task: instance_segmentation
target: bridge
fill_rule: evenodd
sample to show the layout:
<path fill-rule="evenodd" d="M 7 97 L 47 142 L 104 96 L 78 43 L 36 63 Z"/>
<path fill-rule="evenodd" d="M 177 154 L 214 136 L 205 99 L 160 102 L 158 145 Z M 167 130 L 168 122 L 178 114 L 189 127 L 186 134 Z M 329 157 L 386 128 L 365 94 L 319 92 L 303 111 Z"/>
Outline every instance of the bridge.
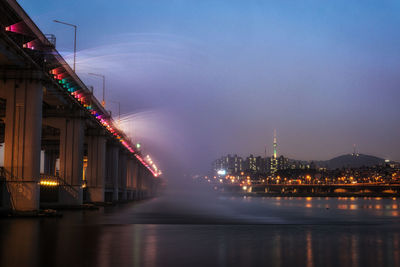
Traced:
<path fill-rule="evenodd" d="M 370 183 L 366 183 L 362 184 L 357 184 L 256 184 L 241 186 L 237 184 L 219 186 L 221 191 L 235 193 L 253 193 L 262 195 L 277 196 L 331 196 L 350 195 L 357 196 L 355 195 L 366 196 L 385 196 L 390 197 L 395 196 L 399 196 L 400 192 L 400 184 Z"/>
<path fill-rule="evenodd" d="M 96 202 L 133 200 L 152 196 L 157 188 L 159 171 L 147 162 L 125 134 L 119 129 L 109 113 L 66 62 L 56 49 L 15 0 L 2 0 L 0 4 L 0 143 L 4 143 L 4 167 L 0 170 L 4 186 L 0 194 L 0 202 L 3 206 L 10 205 L 15 211 L 37 211 L 44 202 L 51 202 L 58 205 L 81 205 L 84 201 Z M 41 174 L 41 157 L 44 153 L 44 170 Z M 57 192 L 55 197 L 48 197 L 48 191 Z"/>

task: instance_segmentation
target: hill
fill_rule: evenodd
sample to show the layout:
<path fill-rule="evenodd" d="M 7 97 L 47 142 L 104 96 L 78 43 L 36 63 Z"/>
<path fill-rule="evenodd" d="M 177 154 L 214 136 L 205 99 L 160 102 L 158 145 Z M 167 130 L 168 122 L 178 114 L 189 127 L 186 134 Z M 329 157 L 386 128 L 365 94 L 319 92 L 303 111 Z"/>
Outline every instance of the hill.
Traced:
<path fill-rule="evenodd" d="M 370 167 L 371 166 L 380 165 L 385 163 L 385 160 L 381 158 L 374 156 L 362 154 L 345 154 L 347 155 L 342 155 L 331 159 L 326 161 L 320 161 L 316 162 L 317 165 L 321 167 L 325 167 L 329 169 L 344 168 L 342 167 L 351 168 L 358 168 L 364 166 Z"/>

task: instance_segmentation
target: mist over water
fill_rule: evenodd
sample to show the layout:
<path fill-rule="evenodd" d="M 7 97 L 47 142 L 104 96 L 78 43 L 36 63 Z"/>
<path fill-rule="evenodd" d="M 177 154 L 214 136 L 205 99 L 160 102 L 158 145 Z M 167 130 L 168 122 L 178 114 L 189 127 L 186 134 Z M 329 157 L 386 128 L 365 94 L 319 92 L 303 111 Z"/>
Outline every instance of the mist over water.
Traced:
<path fill-rule="evenodd" d="M 192 178 L 193 173 L 191 169 L 192 163 L 195 158 L 194 152 L 186 148 L 190 147 L 185 138 L 184 133 L 177 123 L 168 116 L 168 112 L 161 110 L 153 110 L 129 114 L 123 114 L 120 119 L 118 125 L 133 141 L 143 144 L 143 155 L 147 154 L 146 144 L 149 144 L 156 149 L 156 155 L 162 155 L 161 162 L 168 167 L 162 177 L 166 184 L 166 186 L 159 197 L 144 204 L 135 209 L 131 219 L 132 222 L 149 223 L 236 223 L 243 221 L 243 219 L 235 216 L 231 207 L 222 201 L 211 186 L 196 182 Z M 157 162 L 161 159 L 154 158 L 153 161 Z M 171 140 L 180 140 L 179 144 Z"/>
<path fill-rule="evenodd" d="M 123 213 L 115 217 L 106 219 L 106 223 L 175 224 L 296 224 L 302 225 L 313 224 L 329 225 L 336 224 L 391 224 L 400 222 L 398 200 L 366 198 L 288 198 L 242 197 L 227 195 L 221 195 L 215 191 L 212 185 L 194 180 L 192 167 L 197 153 L 189 148 L 191 140 L 185 137 L 185 131 L 179 121 L 175 120 L 167 110 L 159 109 L 122 114 L 120 119 L 114 116 L 118 125 L 134 143 L 143 143 L 142 152 L 144 156 L 150 151 L 154 162 L 165 172 L 162 176 L 166 184 L 165 189 L 160 196 L 145 202 L 135 207 L 129 212 Z M 179 142 L 173 142 L 169 140 L 179 140 Z M 164 164 L 169 168 L 163 169 Z"/>

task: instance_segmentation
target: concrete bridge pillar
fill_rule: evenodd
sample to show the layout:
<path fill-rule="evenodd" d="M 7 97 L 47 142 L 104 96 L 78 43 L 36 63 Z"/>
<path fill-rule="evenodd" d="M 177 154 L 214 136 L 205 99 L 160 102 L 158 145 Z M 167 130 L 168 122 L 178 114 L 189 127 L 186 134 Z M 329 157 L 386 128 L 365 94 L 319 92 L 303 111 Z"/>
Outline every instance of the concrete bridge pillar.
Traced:
<path fill-rule="evenodd" d="M 57 150 L 53 148 L 45 148 L 44 155 L 44 173 L 47 174 L 51 175 L 55 175 L 56 171 L 56 162 L 58 155 L 58 150 Z"/>
<path fill-rule="evenodd" d="M 128 200 L 127 199 L 127 156 L 126 152 L 121 151 L 119 157 L 118 167 L 119 175 L 119 189 L 120 193 L 119 200 L 124 201 Z"/>
<path fill-rule="evenodd" d="M 93 136 L 88 136 L 88 161 L 86 173 L 86 177 L 88 192 L 89 201 L 94 202 L 105 202 L 105 186 L 106 164 L 106 137 L 101 135 L 95 135 Z"/>
<path fill-rule="evenodd" d="M 152 177 L 153 179 L 152 173 L 148 170 L 146 170 L 146 195 L 147 197 L 151 197 L 153 193 L 152 186 L 153 188 L 153 181 Z"/>
<path fill-rule="evenodd" d="M 127 169 L 126 167 L 127 173 L 127 181 L 126 185 L 127 189 L 127 198 L 128 200 L 132 200 L 133 181 L 133 160 L 131 157 L 127 157 Z"/>
<path fill-rule="evenodd" d="M 5 143 L 4 166 L 6 173 L 7 181 L 11 195 L 11 203 L 15 211 L 33 211 L 39 209 L 39 194 L 41 139 L 43 86 L 38 76 L 34 77 L 36 74 L 32 72 L 29 78 L 0 81 L 0 91 L 6 98 L 5 135 Z"/>
<path fill-rule="evenodd" d="M 142 166 L 138 164 L 137 168 L 136 185 L 136 197 L 138 200 L 142 199 L 142 194 L 143 188 L 142 189 L 143 182 L 142 184 L 143 179 L 142 172 L 143 174 Z"/>
<path fill-rule="evenodd" d="M 147 198 L 148 188 L 148 171 L 144 166 L 142 169 L 142 196 L 143 198 Z"/>
<path fill-rule="evenodd" d="M 155 194 L 155 179 L 152 173 L 149 172 L 148 179 L 148 195 L 149 197 L 153 197 Z"/>
<path fill-rule="evenodd" d="M 138 171 L 139 165 L 137 160 L 135 159 L 133 159 L 132 162 L 132 184 L 133 192 L 132 196 L 133 200 L 135 200 L 137 199 L 138 185 Z"/>
<path fill-rule="evenodd" d="M 83 162 L 84 144 L 84 129 L 85 127 L 84 120 L 80 118 L 62 118 L 60 124 L 60 178 L 67 184 L 64 184 L 60 193 L 60 204 L 65 205 L 81 205 L 83 200 L 82 187 Z"/>
<path fill-rule="evenodd" d="M 119 185 L 119 172 L 118 168 L 119 164 L 119 147 L 115 144 L 111 144 L 107 146 L 107 155 L 106 159 L 107 159 L 106 165 L 107 163 L 107 175 L 111 181 L 113 192 L 112 197 L 112 201 L 118 201 Z"/>

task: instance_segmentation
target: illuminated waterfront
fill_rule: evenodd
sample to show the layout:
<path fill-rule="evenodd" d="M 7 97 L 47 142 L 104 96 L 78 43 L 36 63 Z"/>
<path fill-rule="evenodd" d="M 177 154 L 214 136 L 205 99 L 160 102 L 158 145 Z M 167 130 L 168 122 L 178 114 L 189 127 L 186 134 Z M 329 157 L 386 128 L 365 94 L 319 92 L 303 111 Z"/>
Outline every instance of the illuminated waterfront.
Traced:
<path fill-rule="evenodd" d="M 130 204 L 102 208 L 98 211 L 64 212 L 64 217 L 60 219 L 51 218 L 39 219 L 0 219 L 0 266 L 7 266 L 231 266 L 326 266 L 398 266 L 400 262 L 400 234 L 399 199 L 361 198 L 220 198 L 214 204 L 227 212 L 222 212 L 213 205 L 207 210 L 203 210 L 194 204 L 178 205 L 178 200 L 160 198 L 137 204 Z"/>

